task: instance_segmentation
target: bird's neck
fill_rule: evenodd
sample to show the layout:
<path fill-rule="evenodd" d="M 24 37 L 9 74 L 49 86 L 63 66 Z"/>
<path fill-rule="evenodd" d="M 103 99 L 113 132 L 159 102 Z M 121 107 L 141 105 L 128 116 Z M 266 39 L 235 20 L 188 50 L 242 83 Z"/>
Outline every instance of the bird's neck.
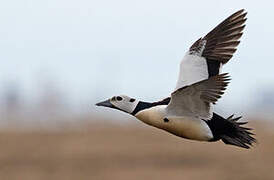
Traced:
<path fill-rule="evenodd" d="M 131 114 L 135 116 L 137 113 L 143 110 L 151 108 L 155 106 L 164 105 L 168 105 L 168 104 L 170 101 L 170 97 L 169 97 L 167 98 L 166 98 L 160 101 L 154 102 L 149 102 L 139 101 L 136 107 L 132 113 Z"/>
<path fill-rule="evenodd" d="M 153 105 L 153 103 L 141 101 L 139 101 L 136 107 L 132 113 L 130 113 L 134 116 L 139 112 L 145 109 L 147 109 L 153 107 L 152 103 Z"/>

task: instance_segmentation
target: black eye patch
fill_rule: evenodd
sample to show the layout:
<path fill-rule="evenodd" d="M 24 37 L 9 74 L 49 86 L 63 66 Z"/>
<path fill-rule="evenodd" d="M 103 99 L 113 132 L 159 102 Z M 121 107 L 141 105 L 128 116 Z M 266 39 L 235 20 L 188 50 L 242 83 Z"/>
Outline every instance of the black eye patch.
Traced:
<path fill-rule="evenodd" d="M 121 101 L 123 98 L 119 96 L 117 96 L 116 99 L 117 101 Z"/>
<path fill-rule="evenodd" d="M 132 98 L 128 101 L 130 102 L 134 102 L 135 100 L 136 99 Z"/>

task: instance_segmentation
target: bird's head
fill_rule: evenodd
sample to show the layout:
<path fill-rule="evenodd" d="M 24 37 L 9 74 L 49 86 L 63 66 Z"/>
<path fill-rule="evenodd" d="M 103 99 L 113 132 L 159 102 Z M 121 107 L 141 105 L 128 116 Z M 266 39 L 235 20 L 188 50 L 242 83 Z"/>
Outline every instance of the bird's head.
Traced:
<path fill-rule="evenodd" d="M 111 98 L 105 101 L 100 102 L 95 105 L 100 106 L 102 106 L 117 109 L 125 112 L 131 114 L 135 109 L 138 104 L 138 101 L 133 98 L 123 95 L 119 95 L 121 96 L 114 96 Z"/>

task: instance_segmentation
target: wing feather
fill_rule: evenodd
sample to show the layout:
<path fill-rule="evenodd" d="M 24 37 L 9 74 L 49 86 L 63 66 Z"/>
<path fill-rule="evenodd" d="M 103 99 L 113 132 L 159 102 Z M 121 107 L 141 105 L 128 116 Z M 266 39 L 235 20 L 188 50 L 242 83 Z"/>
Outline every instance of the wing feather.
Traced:
<path fill-rule="evenodd" d="M 179 78 L 178 78 L 175 90 L 180 88 L 220 74 L 220 69 L 222 65 L 227 63 L 233 56 L 236 51 L 240 41 L 239 39 L 242 37 L 245 26 L 246 18 L 247 13 L 243 9 L 236 12 L 227 18 L 223 21 L 207 34 L 202 38 L 200 38 L 192 45 L 187 53 L 182 60 L 180 66 Z"/>
<path fill-rule="evenodd" d="M 175 91 L 171 94 L 171 100 L 167 107 L 168 113 L 173 116 L 197 116 L 204 119 L 208 119 L 212 117 L 212 113 L 210 109 L 210 103 L 215 104 L 219 98 L 220 99 L 224 92 L 230 80 L 228 74 L 229 73 L 224 73 L 199 82 L 179 89 Z"/>
<path fill-rule="evenodd" d="M 246 17 L 247 13 L 242 9 L 233 14 L 226 19 L 217 26 L 204 37 L 198 40 L 192 45 L 190 49 L 195 49 L 195 46 L 198 46 L 202 41 L 206 41 L 206 43 L 204 49 L 202 53 L 202 56 L 208 59 L 213 60 L 219 61 L 224 64 L 228 62 L 232 57 L 232 56 L 240 42 L 239 40 L 241 37 L 243 33 L 242 32 L 245 27 L 244 23 L 245 23 L 247 19 Z M 229 57 L 227 56 L 223 56 L 223 54 L 219 54 L 215 51 L 224 48 L 234 49 L 234 51 L 227 51 L 228 55 L 230 55 Z"/>

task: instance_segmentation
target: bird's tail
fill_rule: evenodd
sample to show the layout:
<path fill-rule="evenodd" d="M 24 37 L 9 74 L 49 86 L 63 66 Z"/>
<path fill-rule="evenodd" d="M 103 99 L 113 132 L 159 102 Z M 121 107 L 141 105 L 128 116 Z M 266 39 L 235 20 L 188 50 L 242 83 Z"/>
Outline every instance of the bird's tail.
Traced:
<path fill-rule="evenodd" d="M 253 143 L 256 143 L 256 139 L 251 136 L 255 135 L 250 131 L 253 129 L 242 126 L 246 124 L 249 122 L 238 122 L 238 120 L 242 117 L 238 117 L 234 118 L 233 115 L 232 115 L 226 119 L 214 113 L 212 119 L 208 121 L 207 122 L 212 131 L 214 138 L 212 141 L 216 141 L 221 139 L 225 144 L 228 144 L 237 146 L 248 149 L 252 146 Z"/>

